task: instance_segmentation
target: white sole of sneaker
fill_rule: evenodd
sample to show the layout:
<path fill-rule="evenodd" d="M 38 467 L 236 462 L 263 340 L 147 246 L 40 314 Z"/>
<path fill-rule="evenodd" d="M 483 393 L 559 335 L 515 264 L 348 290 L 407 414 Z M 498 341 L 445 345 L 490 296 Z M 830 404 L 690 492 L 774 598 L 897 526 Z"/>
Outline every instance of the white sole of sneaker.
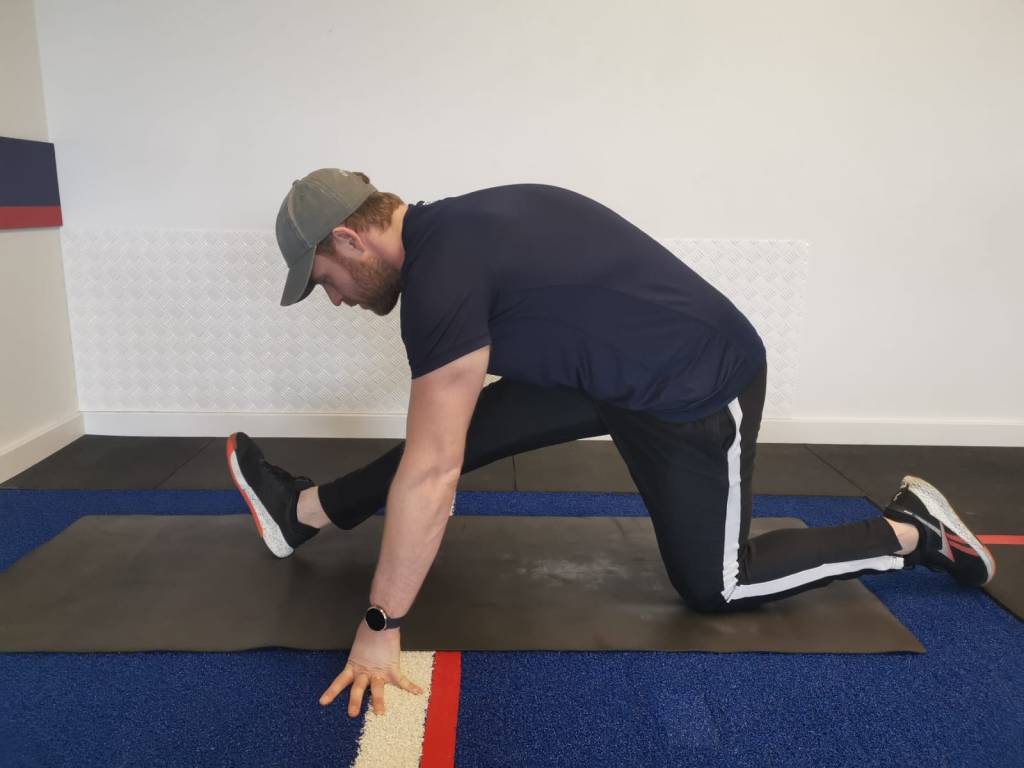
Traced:
<path fill-rule="evenodd" d="M 990 582 L 995 575 L 996 569 L 995 560 L 991 553 L 971 532 L 955 512 L 952 506 L 940 491 L 928 482 L 919 477 L 907 475 L 903 479 L 902 485 L 908 488 L 921 499 L 930 513 L 958 536 L 969 544 L 979 554 L 987 569 L 988 577 L 981 586 Z"/>
<path fill-rule="evenodd" d="M 233 433 L 228 439 L 226 449 L 228 465 L 233 482 L 245 501 L 255 522 L 259 534 L 270 551 L 278 558 L 284 558 L 290 556 L 294 550 L 286 541 L 280 528 L 273 519 L 252 489 L 246 482 L 238 464 L 236 453 L 236 438 Z"/>

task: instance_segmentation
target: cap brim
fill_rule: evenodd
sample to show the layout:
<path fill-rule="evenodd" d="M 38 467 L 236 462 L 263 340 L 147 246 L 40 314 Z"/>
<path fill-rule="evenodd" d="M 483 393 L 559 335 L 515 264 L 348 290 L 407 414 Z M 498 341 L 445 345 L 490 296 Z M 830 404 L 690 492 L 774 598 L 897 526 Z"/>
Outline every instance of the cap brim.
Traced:
<path fill-rule="evenodd" d="M 316 286 L 309 282 L 315 258 L 315 248 L 313 248 L 298 262 L 289 269 L 281 301 L 281 306 L 289 306 L 299 302 L 306 298 Z"/>

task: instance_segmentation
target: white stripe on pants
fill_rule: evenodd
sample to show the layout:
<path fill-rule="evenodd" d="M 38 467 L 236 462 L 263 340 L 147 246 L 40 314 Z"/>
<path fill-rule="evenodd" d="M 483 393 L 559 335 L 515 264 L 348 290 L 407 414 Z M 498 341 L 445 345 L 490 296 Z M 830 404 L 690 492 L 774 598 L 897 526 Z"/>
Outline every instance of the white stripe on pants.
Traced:
<path fill-rule="evenodd" d="M 729 487 L 726 505 L 726 517 L 723 552 L 723 598 L 727 602 L 744 598 L 778 593 L 823 579 L 868 569 L 879 571 L 903 569 L 904 558 L 894 555 L 887 555 L 855 560 L 824 564 L 765 582 L 750 584 L 739 584 L 739 541 L 741 514 L 741 461 L 742 441 L 741 430 L 743 414 L 738 397 L 729 402 L 729 409 L 735 424 L 735 435 L 727 453 Z"/>

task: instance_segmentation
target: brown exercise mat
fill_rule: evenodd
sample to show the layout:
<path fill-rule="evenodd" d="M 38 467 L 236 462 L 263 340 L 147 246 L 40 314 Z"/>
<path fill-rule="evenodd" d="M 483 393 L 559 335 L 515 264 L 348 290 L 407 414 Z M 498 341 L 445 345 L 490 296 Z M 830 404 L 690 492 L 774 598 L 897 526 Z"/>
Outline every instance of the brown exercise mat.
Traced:
<path fill-rule="evenodd" d="M 376 515 L 351 531 L 328 527 L 285 560 L 275 558 L 259 539 L 247 515 L 92 515 L 83 517 L 0 574 L 0 651 L 94 652 L 167 650 L 234 651 L 274 646 L 311 650 L 348 649 L 366 606 L 385 518 Z M 473 516 L 451 516 L 438 556 L 402 629 L 403 650 L 572 650 L 749 651 L 861 653 L 925 650 L 913 635 L 858 580 L 841 580 L 747 612 L 724 615 L 697 614 L 687 609 L 667 579 L 649 517 Z M 793 518 L 754 518 L 752 535 L 775 528 L 805 526 Z"/>
<path fill-rule="evenodd" d="M 989 549 L 996 562 L 996 576 L 985 588 L 994 599 L 1019 619 L 1024 620 L 1024 570 L 1024 546 L 1017 545 L 987 544 Z"/>

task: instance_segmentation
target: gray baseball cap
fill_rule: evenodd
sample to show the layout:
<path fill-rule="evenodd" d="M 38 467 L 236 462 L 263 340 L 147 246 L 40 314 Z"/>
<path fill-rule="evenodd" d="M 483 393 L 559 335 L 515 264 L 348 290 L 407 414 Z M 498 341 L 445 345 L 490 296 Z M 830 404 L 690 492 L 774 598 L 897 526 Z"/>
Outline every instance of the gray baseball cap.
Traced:
<path fill-rule="evenodd" d="M 289 306 L 306 298 L 315 286 L 309 282 L 315 258 L 316 245 L 361 206 L 376 189 L 354 172 L 331 168 L 323 168 L 312 172 L 300 180 L 294 181 L 280 208 L 276 223 L 276 235 L 278 244 L 288 268 L 287 278 L 281 300 L 281 306 Z"/>

